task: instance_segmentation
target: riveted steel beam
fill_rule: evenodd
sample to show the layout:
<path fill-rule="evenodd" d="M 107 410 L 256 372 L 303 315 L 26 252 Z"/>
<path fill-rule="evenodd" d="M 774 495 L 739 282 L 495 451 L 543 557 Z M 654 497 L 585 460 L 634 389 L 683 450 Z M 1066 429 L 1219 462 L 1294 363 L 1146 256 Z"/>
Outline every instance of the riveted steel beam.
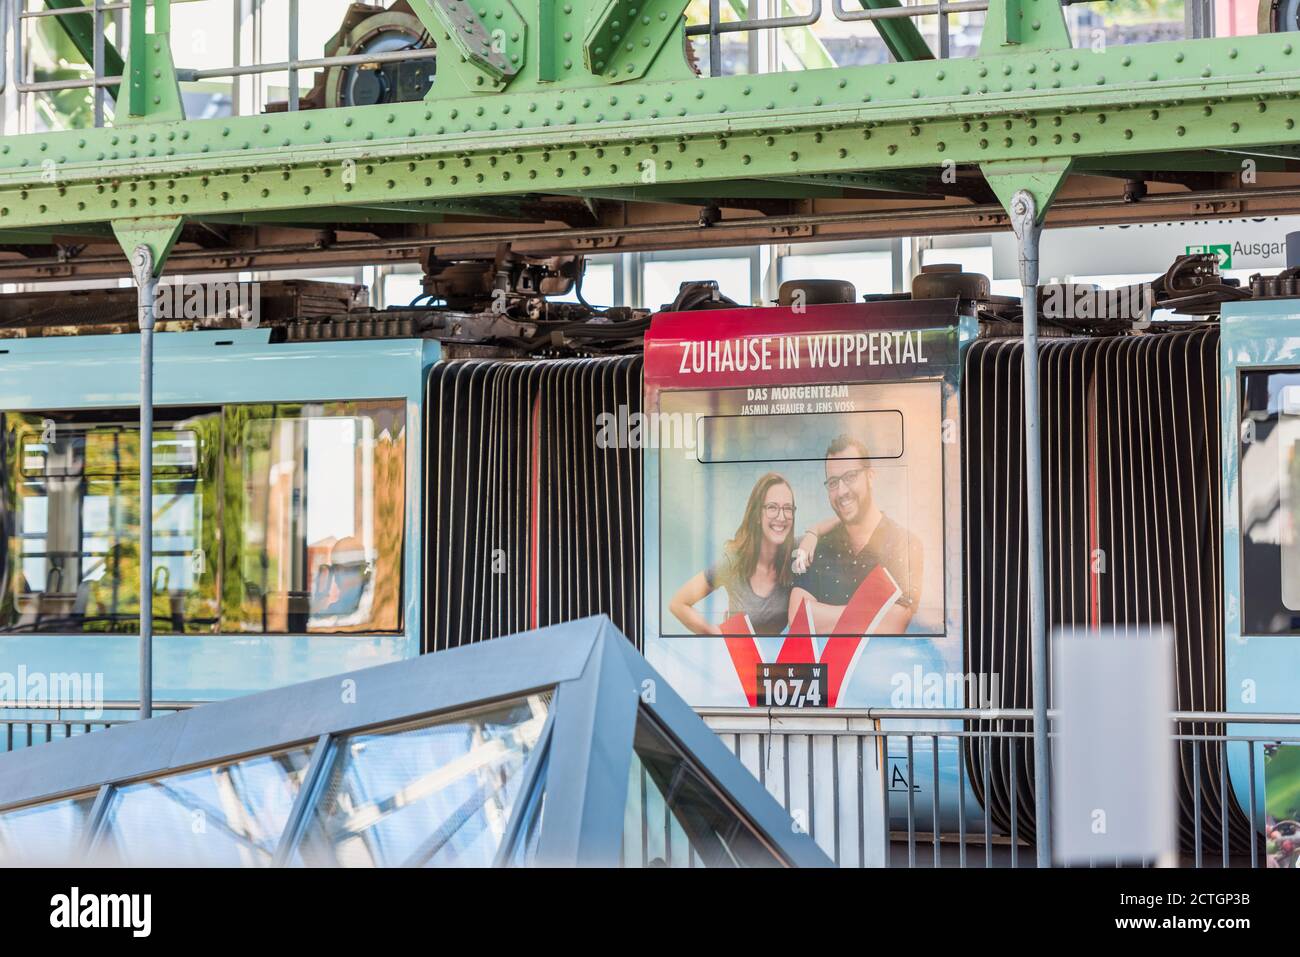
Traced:
<path fill-rule="evenodd" d="M 447 96 L 449 80 L 452 93 L 494 92 L 503 89 L 525 64 L 527 24 L 509 0 L 481 0 L 477 4 L 466 0 L 409 0 L 412 9 L 431 34 L 440 53 L 438 60 L 438 82 L 429 94 L 430 100 Z M 450 56 L 441 55 L 443 50 L 455 52 Z"/>
<path fill-rule="evenodd" d="M 120 127 L 146 122 L 175 121 L 184 119 L 183 103 L 170 48 L 170 0 L 154 0 L 154 32 L 147 32 L 147 0 L 131 0 L 129 14 L 130 44 L 126 61 L 127 93 L 127 109 L 116 125 Z"/>
<path fill-rule="evenodd" d="M 686 0 L 594 0 L 588 11 L 583 46 L 583 59 L 590 72 L 613 81 L 629 81 L 644 76 L 670 36 L 679 33 Z"/>
<path fill-rule="evenodd" d="M 1104 52 L 1066 50 L 756 76 L 705 78 L 454 98 L 434 102 L 185 122 L 146 122 L 127 128 L 10 137 L 0 144 L 0 229 L 167 214 L 195 217 L 260 209 L 290 209 L 678 183 L 907 169 L 936 172 L 952 164 L 1033 163 L 1061 157 L 1096 157 L 1206 150 L 1254 150 L 1300 146 L 1300 59 L 1288 34 L 1111 48 Z"/>

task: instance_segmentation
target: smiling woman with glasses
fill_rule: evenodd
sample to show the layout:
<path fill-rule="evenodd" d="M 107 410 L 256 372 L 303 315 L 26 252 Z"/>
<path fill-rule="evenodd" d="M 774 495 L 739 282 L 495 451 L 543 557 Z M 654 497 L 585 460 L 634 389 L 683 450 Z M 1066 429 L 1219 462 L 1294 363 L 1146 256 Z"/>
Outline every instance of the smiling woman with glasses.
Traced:
<path fill-rule="evenodd" d="M 719 588 L 725 589 L 728 601 L 727 617 L 748 614 L 755 635 L 780 635 L 787 627 L 789 601 L 793 580 L 791 569 L 796 509 L 792 487 L 781 474 L 770 472 L 758 479 L 749 496 L 740 525 L 715 564 L 693 576 L 675 594 L 669 607 L 678 620 L 697 635 L 722 635 L 720 624 L 707 620 L 695 606 Z"/>

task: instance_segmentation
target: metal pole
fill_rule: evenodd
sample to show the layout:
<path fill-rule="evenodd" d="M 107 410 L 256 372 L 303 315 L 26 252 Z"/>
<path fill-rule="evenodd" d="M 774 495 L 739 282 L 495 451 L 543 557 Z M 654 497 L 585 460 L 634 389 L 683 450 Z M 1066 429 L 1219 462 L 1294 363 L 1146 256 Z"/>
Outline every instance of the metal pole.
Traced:
<path fill-rule="evenodd" d="M 98 83 L 104 78 L 105 40 L 105 26 L 101 0 L 93 0 L 93 70 L 96 82 L 93 92 L 93 123 L 95 128 L 102 128 L 105 124 L 105 88 Z"/>
<path fill-rule="evenodd" d="M 147 245 L 141 243 L 133 252 L 133 270 L 138 293 L 138 318 L 140 334 L 140 435 L 139 440 L 140 522 L 139 569 L 140 621 L 139 675 L 140 687 L 140 719 L 149 719 L 152 713 L 152 602 L 153 528 L 152 486 L 154 301 L 157 283 L 152 252 Z"/>
<path fill-rule="evenodd" d="M 288 6 L 289 25 L 289 61 L 295 64 L 299 57 L 299 5 L 298 0 L 289 0 Z M 297 111 L 300 107 L 300 97 L 298 85 L 299 72 L 295 67 L 289 70 L 288 110 Z"/>
<path fill-rule="evenodd" d="M 1039 415 L 1037 300 L 1039 273 L 1039 240 L 1041 232 L 1035 200 L 1030 192 L 1021 189 L 1013 196 L 1011 212 L 1012 225 L 1018 241 L 1023 314 L 1026 492 L 1028 540 L 1027 544 L 1032 677 L 1036 855 L 1038 868 L 1051 867 L 1049 769 L 1048 691 L 1045 616 L 1045 591 Z"/>
<path fill-rule="evenodd" d="M 710 76 L 717 77 L 722 75 L 721 50 L 721 39 L 718 29 L 720 22 L 720 0 L 710 0 L 709 5 L 709 68 Z"/>

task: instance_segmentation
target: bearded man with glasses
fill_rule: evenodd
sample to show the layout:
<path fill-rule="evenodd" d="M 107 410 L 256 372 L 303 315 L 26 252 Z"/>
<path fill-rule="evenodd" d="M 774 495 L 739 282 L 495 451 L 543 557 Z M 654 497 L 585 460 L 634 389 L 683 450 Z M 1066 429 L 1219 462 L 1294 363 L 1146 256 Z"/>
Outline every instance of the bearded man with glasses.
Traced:
<path fill-rule="evenodd" d="M 825 463 L 827 499 L 837 519 L 819 524 L 805 533 L 793 555 L 792 566 L 797 575 L 790 599 L 791 634 L 796 629 L 796 613 L 806 600 L 816 635 L 832 635 L 845 609 L 868 577 L 880 567 L 888 577 L 874 576 L 875 583 L 895 586 L 899 597 L 871 622 L 870 634 L 904 634 L 919 604 L 923 557 L 920 539 L 881 511 L 873 497 L 874 472 L 870 464 L 870 453 L 864 442 L 846 434 L 835 438 L 826 451 Z"/>

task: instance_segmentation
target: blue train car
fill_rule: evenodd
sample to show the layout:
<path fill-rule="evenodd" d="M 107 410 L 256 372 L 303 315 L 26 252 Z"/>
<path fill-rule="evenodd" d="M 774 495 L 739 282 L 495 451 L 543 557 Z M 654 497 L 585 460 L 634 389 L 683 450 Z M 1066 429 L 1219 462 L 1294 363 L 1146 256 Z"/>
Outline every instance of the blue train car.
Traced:
<path fill-rule="evenodd" d="M 1290 715 L 1300 710 L 1300 534 L 1300 299 L 1276 299 L 1228 304 L 1223 308 L 1221 353 L 1223 469 L 1223 562 L 1227 593 L 1224 609 L 1227 699 L 1232 711 Z M 1259 745 L 1229 744 L 1231 778 L 1239 805 L 1247 809 L 1254 797 L 1256 827 L 1265 826 L 1265 755 Z M 1236 724 L 1228 728 L 1231 736 L 1295 738 L 1294 726 Z"/>
<path fill-rule="evenodd" d="M 273 342 L 270 328 L 162 333 L 156 339 L 153 615 L 155 697 L 161 700 L 215 700 L 419 654 L 424 381 L 441 348 L 431 340 Z M 0 344 L 0 409 L 3 416 L 4 570 L 0 610 L 0 673 L 48 676 L 69 672 L 102 676 L 101 698 L 127 702 L 138 697 L 138 338 L 132 335 L 4 339 Z"/>

